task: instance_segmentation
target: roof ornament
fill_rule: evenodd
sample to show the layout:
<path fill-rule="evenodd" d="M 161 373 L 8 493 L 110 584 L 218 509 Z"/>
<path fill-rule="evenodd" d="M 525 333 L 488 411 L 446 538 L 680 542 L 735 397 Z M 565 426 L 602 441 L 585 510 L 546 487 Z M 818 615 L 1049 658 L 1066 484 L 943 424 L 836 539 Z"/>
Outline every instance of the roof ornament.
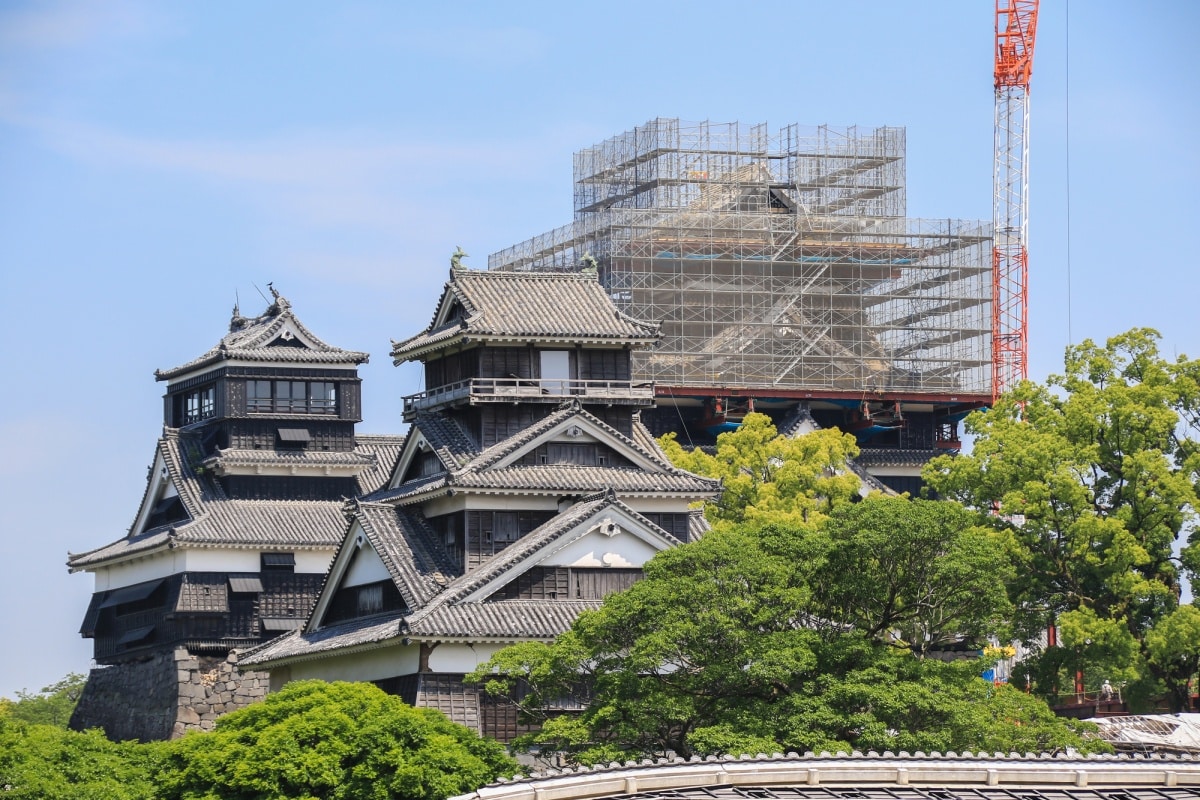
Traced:
<path fill-rule="evenodd" d="M 470 256 L 466 252 L 462 250 L 461 246 L 456 246 L 456 250 L 452 254 L 450 260 L 451 270 L 451 274 L 453 277 L 454 272 L 467 269 L 467 267 L 462 263 L 462 259 Z"/>
<path fill-rule="evenodd" d="M 273 299 L 271 306 L 267 309 L 267 314 L 271 316 L 276 316 L 285 311 L 290 310 L 290 302 L 279 293 L 273 286 L 273 282 L 268 282 L 267 285 Z"/>
<path fill-rule="evenodd" d="M 581 259 L 582 269 L 582 274 L 593 275 L 598 275 L 598 261 L 589 251 L 584 254 Z"/>

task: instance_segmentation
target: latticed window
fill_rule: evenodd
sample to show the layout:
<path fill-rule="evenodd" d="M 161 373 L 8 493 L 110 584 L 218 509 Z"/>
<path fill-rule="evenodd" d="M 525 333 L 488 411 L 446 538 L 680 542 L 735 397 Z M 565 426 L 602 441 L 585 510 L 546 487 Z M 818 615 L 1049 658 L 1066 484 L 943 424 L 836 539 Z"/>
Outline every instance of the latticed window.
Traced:
<path fill-rule="evenodd" d="M 215 416 L 215 387 L 210 385 L 188 393 L 184 397 L 184 424 L 189 424 Z"/>
<path fill-rule="evenodd" d="M 247 384 L 247 410 L 251 412 L 264 412 L 307 414 L 337 414 L 337 386 L 335 382 L 319 381 L 269 380 L 249 380 Z"/>

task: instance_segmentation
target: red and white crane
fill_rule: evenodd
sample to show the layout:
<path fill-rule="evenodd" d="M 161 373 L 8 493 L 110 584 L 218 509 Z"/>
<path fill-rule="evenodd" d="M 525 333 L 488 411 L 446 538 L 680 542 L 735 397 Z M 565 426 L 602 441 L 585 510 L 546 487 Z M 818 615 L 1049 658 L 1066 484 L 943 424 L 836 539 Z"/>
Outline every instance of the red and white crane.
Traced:
<path fill-rule="evenodd" d="M 993 225 L 994 229 L 993 268 L 992 383 L 994 399 L 1028 376 L 1028 270 L 1027 229 L 1029 146 L 1029 97 L 1039 0 L 996 0 L 995 71 L 995 128 Z"/>

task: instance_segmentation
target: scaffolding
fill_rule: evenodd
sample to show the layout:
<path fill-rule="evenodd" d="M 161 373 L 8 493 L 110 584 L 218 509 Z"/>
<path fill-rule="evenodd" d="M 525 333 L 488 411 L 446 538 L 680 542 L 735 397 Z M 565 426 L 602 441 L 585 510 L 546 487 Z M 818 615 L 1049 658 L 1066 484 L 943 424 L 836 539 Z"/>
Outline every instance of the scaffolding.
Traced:
<path fill-rule="evenodd" d="M 489 269 L 578 271 L 594 260 L 602 281 L 620 309 L 635 317 L 663 322 L 659 347 L 635 355 L 635 377 L 669 387 L 840 393 L 886 392 L 910 395 L 991 394 L 991 226 L 979 221 L 909 219 L 905 217 L 904 130 L 787 126 L 772 134 L 765 125 L 694 123 L 659 118 L 574 155 L 574 222 L 491 255 Z"/>

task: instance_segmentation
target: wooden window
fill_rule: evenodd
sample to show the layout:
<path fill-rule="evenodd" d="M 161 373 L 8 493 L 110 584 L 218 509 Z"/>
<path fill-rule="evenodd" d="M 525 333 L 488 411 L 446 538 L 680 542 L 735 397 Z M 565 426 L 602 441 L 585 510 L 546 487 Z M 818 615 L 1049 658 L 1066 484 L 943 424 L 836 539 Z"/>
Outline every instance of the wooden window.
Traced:
<path fill-rule="evenodd" d="M 260 569 L 264 572 L 294 572 L 295 566 L 295 557 L 294 553 L 288 552 L 263 552 L 260 557 Z"/>
<path fill-rule="evenodd" d="M 599 451 L 596 444 L 575 444 L 556 442 L 551 442 L 546 445 L 546 463 L 553 465 L 579 465 L 594 466 L 598 464 Z"/>
<path fill-rule="evenodd" d="M 184 424 L 189 424 L 213 417 L 215 413 L 215 387 L 210 385 L 187 393 L 184 397 Z"/>
<path fill-rule="evenodd" d="M 623 350 L 583 350 L 581 360 L 581 378 L 591 380 L 629 381 L 630 376 L 629 353 Z"/>
<path fill-rule="evenodd" d="M 359 587 L 357 595 L 357 610 L 358 616 L 365 616 L 382 611 L 383 607 L 383 587 L 380 583 Z"/>
<path fill-rule="evenodd" d="M 642 571 L 638 569 L 611 569 L 603 568 L 593 569 L 579 568 L 570 570 L 570 597 L 577 599 L 602 599 L 608 595 L 629 588 L 642 577 Z"/>
<path fill-rule="evenodd" d="M 319 414 L 337 414 L 337 383 L 327 381 L 277 380 L 248 380 L 246 390 L 248 411 L 262 413 Z"/>

